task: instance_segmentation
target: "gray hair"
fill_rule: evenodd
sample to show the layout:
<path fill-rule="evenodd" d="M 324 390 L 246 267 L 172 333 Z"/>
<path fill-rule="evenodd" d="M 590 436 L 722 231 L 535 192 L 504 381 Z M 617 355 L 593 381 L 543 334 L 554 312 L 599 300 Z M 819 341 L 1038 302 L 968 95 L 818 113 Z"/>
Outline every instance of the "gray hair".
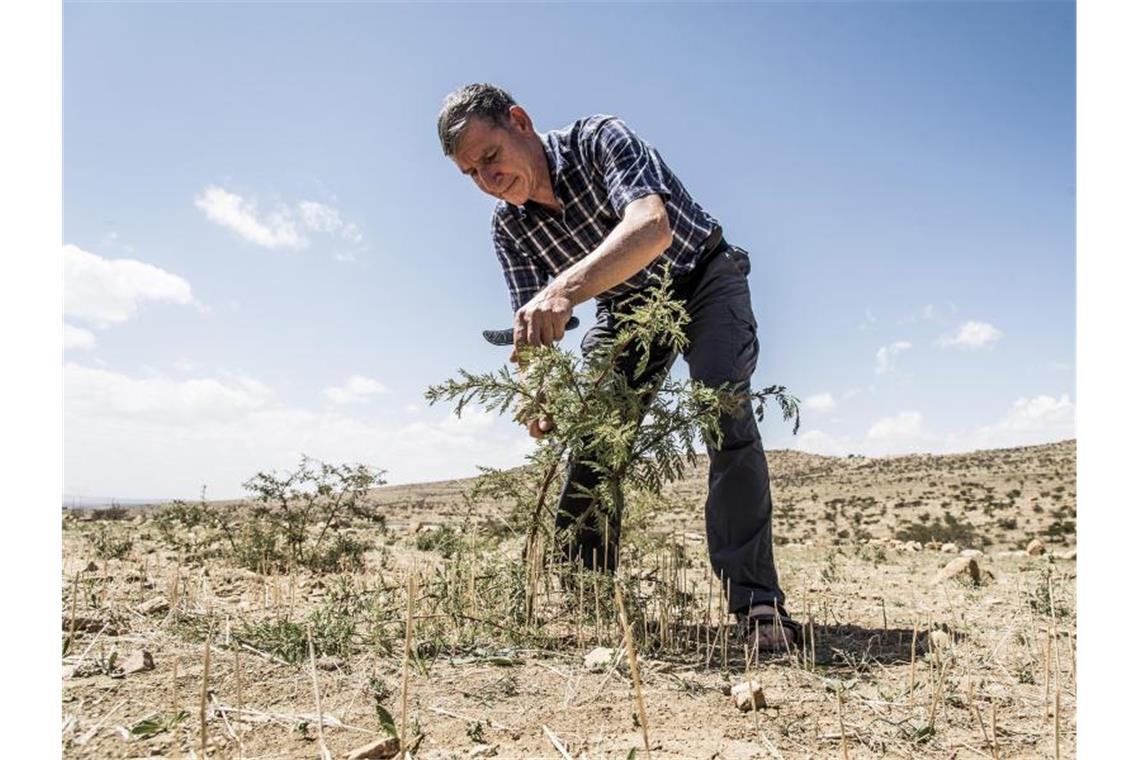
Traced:
<path fill-rule="evenodd" d="M 462 132 L 470 117 L 479 117 L 504 127 L 508 122 L 509 108 L 517 103 L 511 95 L 501 88 L 490 84 L 481 83 L 468 85 L 449 94 L 445 99 L 437 121 L 438 136 L 445 156 L 453 155 Z"/>

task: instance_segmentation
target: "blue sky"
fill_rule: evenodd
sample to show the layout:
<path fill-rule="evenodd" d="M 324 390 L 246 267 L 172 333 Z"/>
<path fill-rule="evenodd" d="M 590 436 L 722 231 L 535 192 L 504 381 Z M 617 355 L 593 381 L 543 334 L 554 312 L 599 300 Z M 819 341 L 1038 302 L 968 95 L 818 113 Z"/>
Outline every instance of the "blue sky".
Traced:
<path fill-rule="evenodd" d="M 470 81 L 494 81 L 509 89 L 544 130 L 592 113 L 615 113 L 656 146 L 693 195 L 753 257 L 751 285 L 763 349 L 755 384 L 785 383 L 806 402 L 800 436 L 773 418 L 763 428 L 767 447 L 879 454 L 1019 445 L 1074 435 L 1074 11 L 1072 3 L 694 5 L 64 5 L 65 493 L 123 497 L 230 496 L 258 469 L 288 467 L 301 454 L 384 467 L 393 483 L 466 476 L 478 465 L 521 463 L 530 439 L 509 421 L 425 407 L 422 390 L 464 368 L 499 367 L 507 355 L 482 343 L 480 329 L 510 323 L 507 295 L 489 240 L 490 197 L 481 195 L 439 151 L 433 123 L 444 94 Z M 576 310 L 589 325 L 592 306 Z"/>

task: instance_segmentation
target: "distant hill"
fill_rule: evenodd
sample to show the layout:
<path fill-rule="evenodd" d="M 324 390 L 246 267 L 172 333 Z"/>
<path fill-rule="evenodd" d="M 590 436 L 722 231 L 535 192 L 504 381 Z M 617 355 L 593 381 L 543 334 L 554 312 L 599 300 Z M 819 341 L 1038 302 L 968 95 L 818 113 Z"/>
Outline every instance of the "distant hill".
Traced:
<path fill-rule="evenodd" d="M 788 450 L 767 451 L 774 499 L 776 542 L 831 545 L 855 540 L 900 538 L 927 541 L 955 540 L 964 546 L 1022 547 L 1035 535 L 1065 546 L 1075 542 L 1076 496 L 1076 440 L 1068 440 L 1040 445 L 952 454 L 921 454 L 881 457 L 820 455 Z M 481 518 L 489 517 L 498 507 L 490 504 L 468 505 L 463 497 L 476 479 L 466 479 L 386 486 L 374 489 L 370 497 L 393 522 L 459 522 L 474 513 Z M 662 511 L 652 520 L 655 529 L 703 532 L 703 505 L 707 489 L 707 457 L 702 455 L 683 479 L 667 487 Z"/>

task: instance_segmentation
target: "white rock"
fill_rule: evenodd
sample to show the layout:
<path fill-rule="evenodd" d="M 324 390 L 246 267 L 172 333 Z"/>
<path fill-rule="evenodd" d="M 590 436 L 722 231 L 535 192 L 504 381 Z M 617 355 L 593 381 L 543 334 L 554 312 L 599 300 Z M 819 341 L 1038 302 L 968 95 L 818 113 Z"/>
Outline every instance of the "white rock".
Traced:
<path fill-rule="evenodd" d="M 960 556 L 965 557 L 971 557 L 975 558 L 980 557 L 985 555 L 981 550 L 975 549 L 964 549 L 960 551 Z"/>
<path fill-rule="evenodd" d="M 1076 560 L 1077 551 L 1074 547 L 1074 549 L 1064 552 L 1060 553 L 1056 555 L 1058 559 L 1065 560 Z"/>
<path fill-rule="evenodd" d="M 1028 544 L 1025 551 L 1028 556 L 1036 556 L 1044 554 L 1046 550 L 1044 543 L 1039 539 L 1035 538 Z"/>
<path fill-rule="evenodd" d="M 738 709 L 742 711 L 749 711 L 753 709 L 753 704 L 758 709 L 766 706 L 764 695 L 759 680 L 753 678 L 734 685 L 731 690 L 731 694 Z"/>
<path fill-rule="evenodd" d="M 599 672 L 604 671 L 609 668 L 613 661 L 615 653 L 613 648 L 599 647 L 594 649 L 585 656 L 584 660 L 584 664 L 587 669 L 592 672 Z"/>
<path fill-rule="evenodd" d="M 154 597 L 139 605 L 136 609 L 140 614 L 147 615 L 158 614 L 166 612 L 169 608 L 169 602 L 163 597 Z"/>
<path fill-rule="evenodd" d="M 952 645 L 952 637 L 947 632 L 935 629 L 929 632 L 928 639 L 930 649 L 949 649 Z"/>
<path fill-rule="evenodd" d="M 941 545 L 940 550 L 942 553 L 953 554 L 958 554 L 960 550 L 957 544 L 952 542 L 948 542 Z"/>
<path fill-rule="evenodd" d="M 400 740 L 395 737 L 386 737 L 354 749 L 348 753 L 347 760 L 384 760 L 395 757 L 400 752 Z"/>
<path fill-rule="evenodd" d="M 931 581 L 931 586 L 958 577 L 975 585 L 980 585 L 982 581 L 982 573 L 978 561 L 973 557 L 959 556 L 948 563 Z"/>
<path fill-rule="evenodd" d="M 151 652 L 141 649 L 135 649 L 123 661 L 121 666 L 124 674 L 127 675 L 139 672 L 153 670 L 155 666 Z"/>

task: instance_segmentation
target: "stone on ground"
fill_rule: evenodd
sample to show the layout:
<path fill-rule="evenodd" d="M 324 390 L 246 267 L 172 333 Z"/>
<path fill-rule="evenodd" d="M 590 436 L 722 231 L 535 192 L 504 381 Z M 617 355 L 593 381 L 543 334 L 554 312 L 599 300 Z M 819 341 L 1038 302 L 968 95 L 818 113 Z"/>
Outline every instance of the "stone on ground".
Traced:
<path fill-rule="evenodd" d="M 1046 550 L 1044 543 L 1039 539 L 1036 538 L 1030 541 L 1025 550 L 1027 555 L 1032 556 L 1036 556 L 1044 554 Z"/>
<path fill-rule="evenodd" d="M 981 569 L 976 558 L 961 556 L 952 560 L 932 579 L 931 584 L 935 585 L 954 578 L 959 578 L 964 581 L 968 581 L 974 585 L 981 585 L 983 580 Z"/>
<path fill-rule="evenodd" d="M 140 614 L 147 615 L 160 614 L 166 612 L 169 608 L 169 603 L 164 597 L 156 596 L 144 602 L 135 608 Z"/>
<path fill-rule="evenodd" d="M 386 737 L 354 749 L 348 753 L 347 760 L 384 760 L 395 757 L 400 752 L 400 743 L 397 737 Z"/>
<path fill-rule="evenodd" d="M 943 650 L 951 648 L 952 643 L 952 638 L 948 632 L 936 629 L 929 632 L 928 637 L 929 648 L 932 650 L 937 649 Z"/>
<path fill-rule="evenodd" d="M 609 668 L 613 661 L 615 653 L 614 648 L 598 647 L 589 652 L 584 659 L 584 664 L 587 669 L 592 672 L 599 672 L 604 671 Z"/>
<path fill-rule="evenodd" d="M 940 550 L 942 553 L 953 554 L 959 554 L 959 548 L 957 544 L 952 542 L 946 542 L 941 545 Z"/>
<path fill-rule="evenodd" d="M 150 652 L 142 649 L 135 649 L 122 662 L 122 668 L 124 675 L 151 670 L 155 668 L 153 658 Z"/>
<path fill-rule="evenodd" d="M 738 709 L 742 711 L 751 711 L 754 704 L 757 709 L 767 706 L 760 682 L 755 677 L 748 680 L 734 685 L 731 690 L 731 694 Z"/>

